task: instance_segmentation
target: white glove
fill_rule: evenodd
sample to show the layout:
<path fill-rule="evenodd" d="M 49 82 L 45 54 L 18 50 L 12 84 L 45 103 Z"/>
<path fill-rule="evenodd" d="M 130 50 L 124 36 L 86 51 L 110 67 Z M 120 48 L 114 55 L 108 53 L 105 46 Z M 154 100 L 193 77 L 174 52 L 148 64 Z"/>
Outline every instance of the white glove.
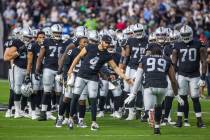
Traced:
<path fill-rule="evenodd" d="M 72 87 L 73 85 L 74 87 L 74 82 L 75 78 L 73 73 L 72 73 L 70 78 L 68 78 L 67 83 L 67 85 Z"/>
<path fill-rule="evenodd" d="M 124 104 L 128 104 L 133 100 L 134 100 L 136 95 L 135 94 L 131 94 L 124 100 Z"/>
<path fill-rule="evenodd" d="M 55 77 L 55 80 L 60 83 L 62 82 L 63 78 L 62 79 L 62 74 L 57 75 L 59 74 L 57 74 Z"/>
<path fill-rule="evenodd" d="M 198 83 L 199 88 L 200 87 L 204 87 L 205 85 L 205 81 L 200 79 Z"/>
<path fill-rule="evenodd" d="M 185 105 L 184 104 L 184 100 L 178 95 L 176 96 L 175 97 L 177 101 L 178 101 L 181 106 Z"/>

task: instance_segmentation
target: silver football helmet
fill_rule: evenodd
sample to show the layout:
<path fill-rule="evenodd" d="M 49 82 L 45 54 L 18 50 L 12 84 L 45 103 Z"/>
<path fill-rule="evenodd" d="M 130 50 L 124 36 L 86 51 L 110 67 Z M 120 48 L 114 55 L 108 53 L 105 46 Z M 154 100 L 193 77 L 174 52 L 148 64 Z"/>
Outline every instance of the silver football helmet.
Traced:
<path fill-rule="evenodd" d="M 33 29 L 32 31 L 32 35 L 33 37 L 37 37 L 37 35 L 40 30 L 41 29 Z"/>
<path fill-rule="evenodd" d="M 179 42 L 181 38 L 180 33 L 178 30 L 172 30 L 174 31 L 170 32 L 169 37 L 170 38 L 170 42 L 175 43 L 175 42 Z"/>
<path fill-rule="evenodd" d="M 51 37 L 56 40 L 61 40 L 62 39 L 62 35 L 63 29 L 61 25 L 59 24 L 55 24 L 51 26 Z"/>
<path fill-rule="evenodd" d="M 30 27 L 26 27 L 22 29 L 21 32 L 21 36 L 20 40 L 26 44 L 24 45 L 28 45 L 30 42 L 32 38 L 32 32 Z"/>
<path fill-rule="evenodd" d="M 145 35 L 144 26 L 142 24 L 138 23 L 136 25 L 135 23 L 132 27 L 132 30 L 134 34 L 135 37 L 138 38 L 143 38 Z"/>
<path fill-rule="evenodd" d="M 74 31 L 74 36 L 78 38 L 83 37 L 87 37 L 87 29 L 83 26 L 78 26 Z"/>
<path fill-rule="evenodd" d="M 95 42 L 98 42 L 99 40 L 99 35 L 97 31 L 95 30 L 88 30 L 87 32 L 87 36 L 89 40 L 91 40 Z"/>
<path fill-rule="evenodd" d="M 13 29 L 11 33 L 11 39 L 20 39 L 21 35 L 21 29 L 22 31 L 21 27 L 17 27 Z"/>
<path fill-rule="evenodd" d="M 162 44 L 166 42 L 167 38 L 167 32 L 165 28 L 164 27 L 160 27 L 155 30 L 156 42 L 160 44 Z"/>
<path fill-rule="evenodd" d="M 70 40 L 70 36 L 67 34 L 63 34 L 62 37 L 62 39 L 64 42 L 68 40 L 69 38 Z"/>
<path fill-rule="evenodd" d="M 121 47 L 125 46 L 127 43 L 128 36 L 127 35 L 122 33 L 118 33 L 117 35 L 117 39 L 120 46 Z"/>
<path fill-rule="evenodd" d="M 132 27 L 134 26 L 132 25 L 129 26 L 123 30 L 123 34 L 125 34 L 129 37 L 127 38 L 132 37 L 133 33 Z"/>
<path fill-rule="evenodd" d="M 32 83 L 30 81 L 29 83 L 25 84 L 27 83 L 23 83 L 21 86 L 21 92 L 23 96 L 28 97 L 33 93 Z"/>
<path fill-rule="evenodd" d="M 148 41 L 150 43 L 156 43 L 156 36 L 154 32 L 153 32 L 149 34 Z"/>
<path fill-rule="evenodd" d="M 187 25 L 184 25 L 180 30 L 180 35 L 183 42 L 188 43 L 193 40 L 193 31 L 191 27 Z"/>
<path fill-rule="evenodd" d="M 52 33 L 51 32 L 51 28 L 49 27 L 45 27 L 41 30 L 46 34 L 44 35 L 48 38 L 50 38 Z"/>

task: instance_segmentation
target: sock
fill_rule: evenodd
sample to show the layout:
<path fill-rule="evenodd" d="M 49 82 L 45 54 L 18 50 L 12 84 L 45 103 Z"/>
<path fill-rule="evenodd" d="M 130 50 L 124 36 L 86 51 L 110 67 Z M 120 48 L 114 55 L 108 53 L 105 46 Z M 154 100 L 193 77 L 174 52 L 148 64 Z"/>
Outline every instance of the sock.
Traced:
<path fill-rule="evenodd" d="M 24 110 L 27 105 L 27 97 L 22 96 L 21 103 L 21 110 L 24 111 Z"/>
<path fill-rule="evenodd" d="M 70 117 L 74 117 L 73 116 L 76 112 L 77 103 L 80 96 L 81 95 L 75 94 L 73 94 L 73 95 L 70 106 Z"/>
<path fill-rule="evenodd" d="M 102 96 L 100 96 L 99 99 L 99 107 L 100 111 L 104 111 L 104 106 L 106 101 L 106 97 Z"/>
<path fill-rule="evenodd" d="M 120 104 L 121 96 L 116 96 L 118 97 L 114 97 L 114 110 L 117 111 L 119 110 Z"/>
<path fill-rule="evenodd" d="M 202 114 L 201 116 L 201 107 L 199 99 L 199 97 L 195 97 L 197 98 L 192 98 L 194 111 L 197 118 L 201 118 Z"/>
<path fill-rule="evenodd" d="M 165 110 L 164 119 L 168 119 L 169 114 L 172 106 L 173 98 L 175 97 L 167 96 L 165 98 L 165 102 L 164 106 Z"/>
<path fill-rule="evenodd" d="M 95 98 L 90 98 L 91 104 L 91 113 L 92 121 L 96 121 L 97 105 L 97 99 Z"/>
<path fill-rule="evenodd" d="M 138 91 L 137 94 L 136 100 L 135 104 L 137 108 L 143 108 L 143 96 L 141 91 Z"/>
<path fill-rule="evenodd" d="M 8 109 L 10 109 L 11 111 L 12 107 L 13 105 L 14 107 L 14 92 L 11 88 L 10 91 L 10 95 L 8 105 Z"/>
<path fill-rule="evenodd" d="M 36 94 L 32 94 L 31 97 L 31 108 L 34 112 L 35 111 L 36 103 Z"/>
<path fill-rule="evenodd" d="M 82 104 L 79 104 L 79 118 L 84 118 L 85 117 L 86 107 L 86 102 L 84 100 Z"/>
<path fill-rule="evenodd" d="M 155 106 L 155 124 L 159 125 L 160 123 L 162 113 L 162 109 L 161 105 L 157 106 L 159 105 Z"/>
<path fill-rule="evenodd" d="M 36 107 L 40 108 L 38 107 L 40 107 L 43 94 L 43 90 L 40 90 L 38 91 L 36 97 L 37 95 L 36 100 Z"/>
<path fill-rule="evenodd" d="M 61 93 L 57 93 L 56 96 L 56 104 L 59 105 L 60 97 L 61 97 Z"/>
<path fill-rule="evenodd" d="M 70 108 L 71 98 L 70 101 L 67 102 L 66 109 L 66 115 L 65 113 L 66 118 L 69 118 L 70 112 Z"/>
<path fill-rule="evenodd" d="M 58 114 L 61 116 L 63 116 L 66 109 L 67 103 L 66 102 L 62 102 L 59 106 L 59 109 Z"/>

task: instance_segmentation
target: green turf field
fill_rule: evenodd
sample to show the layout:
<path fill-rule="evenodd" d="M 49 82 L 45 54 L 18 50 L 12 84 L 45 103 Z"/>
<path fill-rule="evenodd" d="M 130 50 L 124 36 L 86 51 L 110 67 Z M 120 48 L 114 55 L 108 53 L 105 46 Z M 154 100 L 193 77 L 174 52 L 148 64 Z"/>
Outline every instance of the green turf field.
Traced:
<path fill-rule="evenodd" d="M 95 140 L 95 139 L 100 140 L 145 140 L 177 140 L 181 139 L 186 140 L 210 140 L 210 100 L 202 100 L 202 102 L 204 121 L 207 126 L 207 129 L 200 129 L 196 127 L 196 120 L 192 111 L 192 103 L 190 106 L 190 122 L 192 126 L 188 128 L 182 127 L 184 128 L 174 128 L 171 126 L 163 127 L 161 128 L 162 136 L 157 136 L 153 135 L 153 129 L 149 128 L 148 124 L 137 121 L 132 121 L 116 120 L 112 118 L 108 115 L 104 118 L 97 120 L 100 126 L 100 130 L 96 132 L 91 132 L 90 128 L 80 129 L 75 127 L 74 130 L 70 130 L 65 126 L 62 128 L 55 128 L 54 121 L 50 121 L 44 122 L 33 121 L 29 119 L 12 119 L 4 118 L 4 112 L 0 112 L 0 140 L 74 140 L 74 139 L 78 140 L 82 139 Z M 9 91 L 7 82 L 3 80 L 0 80 L 0 103 L 7 103 L 8 95 Z M 85 115 L 87 116 L 86 121 L 89 127 L 90 125 L 90 114 L 88 113 Z M 175 114 L 173 112 L 173 117 Z"/>

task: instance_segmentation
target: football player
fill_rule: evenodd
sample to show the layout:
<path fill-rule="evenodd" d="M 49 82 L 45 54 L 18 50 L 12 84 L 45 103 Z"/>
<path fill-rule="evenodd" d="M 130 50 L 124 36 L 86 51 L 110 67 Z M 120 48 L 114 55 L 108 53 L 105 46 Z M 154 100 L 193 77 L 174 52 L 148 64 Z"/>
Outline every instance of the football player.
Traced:
<path fill-rule="evenodd" d="M 73 128 L 73 120 L 72 118 L 74 114 L 74 109 L 79 98 L 86 85 L 88 90 L 88 91 L 91 104 L 92 122 L 91 126 L 91 130 L 95 130 L 99 129 L 99 125 L 96 123 L 97 103 L 98 83 L 99 79 L 98 74 L 101 67 L 107 62 L 114 70 L 121 77 L 126 81 L 132 85 L 132 81 L 123 74 L 117 66 L 112 58 L 111 54 L 107 51 L 108 47 L 109 47 L 112 40 L 111 36 L 105 35 L 101 38 L 100 44 L 90 44 L 84 48 L 82 50 L 79 54 L 74 60 L 68 72 L 69 77 L 73 72 L 73 70 L 80 60 L 83 58 L 83 61 L 80 68 L 75 81 L 73 96 L 71 103 L 70 116 L 70 120 L 68 126 L 69 128 Z"/>
<path fill-rule="evenodd" d="M 200 106 L 199 95 L 199 87 L 205 85 L 205 78 L 207 65 L 206 61 L 207 55 L 205 46 L 202 45 L 201 42 L 197 41 L 198 40 L 193 39 L 193 31 L 191 27 L 187 25 L 184 25 L 180 30 L 181 40 L 183 41 L 174 44 L 174 48 L 172 56 L 172 60 L 174 64 L 174 65 L 178 65 L 177 71 L 178 75 L 179 93 L 179 94 L 186 104 L 183 106 L 178 105 L 178 110 L 177 114 L 178 118 L 176 126 L 178 127 L 182 127 L 182 115 L 188 99 L 188 89 L 190 89 L 190 91 L 191 95 L 190 95 L 193 102 L 193 106 L 197 120 L 197 127 L 201 128 L 205 128 L 205 126 L 202 120 L 201 105 Z M 201 65 L 201 73 L 200 70 L 200 63 Z"/>
<path fill-rule="evenodd" d="M 13 40 L 11 47 L 5 51 L 4 58 L 5 61 L 9 61 L 14 60 L 13 62 L 14 66 L 13 69 L 14 77 L 14 98 L 15 114 L 14 118 L 19 118 L 23 116 L 27 117 L 27 116 L 24 111 L 25 107 L 27 103 L 27 99 L 26 97 L 22 97 L 22 101 L 21 98 L 21 86 L 24 80 L 26 74 L 27 60 L 26 53 L 27 55 L 27 47 L 31 40 L 32 34 L 31 35 L 31 30 L 28 26 L 28 28 L 23 28 L 21 31 L 21 35 L 20 39 L 17 39 Z M 21 100 L 21 102 L 19 101 Z"/>
<path fill-rule="evenodd" d="M 154 117 L 155 123 L 154 130 L 154 134 L 160 134 L 160 123 L 162 112 L 162 103 L 164 99 L 167 88 L 168 83 L 167 80 L 167 75 L 168 75 L 171 81 L 172 87 L 175 95 L 179 94 L 178 93 L 178 84 L 175 77 L 175 72 L 172 64 L 170 58 L 167 57 L 162 54 L 162 50 L 158 47 L 155 46 L 151 48 L 151 54 L 146 56 L 143 56 L 141 60 L 138 68 L 136 74 L 134 85 L 132 91 L 132 92 L 129 96 L 125 101 L 125 103 L 128 103 L 132 101 L 135 97 L 138 91 L 139 85 L 140 87 L 142 83 L 143 84 L 144 90 L 144 101 L 145 109 L 150 110 L 150 109 L 154 109 L 155 113 Z"/>
<path fill-rule="evenodd" d="M 28 46 L 27 61 L 27 72 L 26 76 L 27 82 L 32 81 L 33 93 L 31 96 L 31 107 L 32 111 L 31 114 L 32 120 L 34 120 L 38 118 L 35 111 L 36 107 L 40 106 L 39 105 L 37 102 L 37 100 L 41 100 L 42 99 L 38 97 L 41 97 L 42 88 L 42 84 L 40 80 L 36 80 L 35 77 L 36 62 L 40 51 L 41 45 L 42 45 L 45 38 L 45 33 L 43 31 L 39 31 L 35 34 L 35 38 L 36 40 Z M 40 73 L 42 73 L 41 71 Z"/>
<path fill-rule="evenodd" d="M 63 46 L 63 41 L 62 43 L 61 37 L 63 29 L 62 29 L 61 25 L 57 24 L 55 24 L 51 26 L 51 34 L 52 32 L 51 38 L 46 38 L 41 46 L 41 47 L 39 55 L 37 59 L 35 74 L 35 79 L 41 80 L 40 79 L 41 65 L 44 58 L 43 71 L 43 82 L 44 92 L 42 97 L 41 106 L 41 112 L 40 116 L 38 120 L 40 121 L 44 121 L 48 119 L 47 118 L 48 115 L 48 118 L 51 118 L 51 112 L 47 110 L 48 107 L 51 103 L 51 94 L 53 90 L 53 86 L 56 88 L 54 89 L 58 96 L 62 91 L 62 89 L 61 84 L 54 80 L 57 73 L 58 67 L 58 60 L 61 54 L 61 50 Z M 46 110 L 47 112 L 47 114 L 46 115 Z"/>

